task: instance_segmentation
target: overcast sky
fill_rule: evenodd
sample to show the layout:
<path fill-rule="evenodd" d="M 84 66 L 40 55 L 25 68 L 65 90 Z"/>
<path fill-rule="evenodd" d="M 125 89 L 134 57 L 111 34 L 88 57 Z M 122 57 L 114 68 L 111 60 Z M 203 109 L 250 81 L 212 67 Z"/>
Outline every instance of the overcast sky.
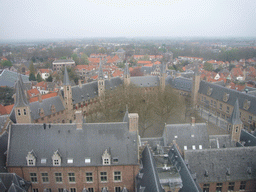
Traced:
<path fill-rule="evenodd" d="M 0 40 L 25 39 L 73 38 L 94 37 L 143 37 L 147 36 L 190 37 L 256 37 L 256 0 L 135 0 L 35 0 L 0 0 Z"/>

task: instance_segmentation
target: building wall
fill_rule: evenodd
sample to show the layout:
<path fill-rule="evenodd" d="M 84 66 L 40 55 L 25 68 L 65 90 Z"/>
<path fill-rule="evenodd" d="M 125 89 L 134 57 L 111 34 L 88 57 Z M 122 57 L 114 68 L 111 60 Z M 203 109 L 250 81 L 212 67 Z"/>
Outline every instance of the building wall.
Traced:
<path fill-rule="evenodd" d="M 34 121 L 36 122 L 33 123 L 66 123 L 67 121 L 66 122 L 67 118 L 66 111 L 65 110 L 55 113 L 51 114 L 53 115 L 43 116 L 40 118 Z"/>
<path fill-rule="evenodd" d="M 203 94 L 199 94 L 198 97 L 198 105 L 206 110 L 210 110 L 213 114 L 225 119 L 229 118 L 232 114 L 234 107 L 234 106 L 228 104 L 223 101 L 219 101 L 208 96 Z M 256 120 L 256 116 L 253 114 L 248 112 L 248 111 L 241 109 L 239 109 L 241 114 L 241 119 L 244 125 L 244 127 L 246 130 L 250 130 L 250 125 L 254 126 L 255 128 Z M 220 108 L 222 104 L 222 108 L 220 110 Z M 216 102 L 216 106 L 215 104 Z M 250 122 L 252 123 L 249 123 Z"/>
<path fill-rule="evenodd" d="M 255 192 L 256 190 L 256 181 L 254 180 L 243 180 L 246 181 L 245 188 L 246 189 L 240 189 L 241 185 L 241 181 L 235 181 L 223 182 L 222 185 L 222 192 L 233 191 L 238 191 Z M 204 192 L 215 192 L 217 191 L 217 187 L 218 183 L 201 183 L 199 184 L 203 191 Z M 232 182 L 234 182 L 234 189 L 232 190 L 229 189 L 229 184 Z M 208 188 L 203 185 L 209 185 L 209 190 L 205 190 Z"/>
<path fill-rule="evenodd" d="M 75 188 L 77 192 L 81 192 L 84 187 L 89 188 L 93 188 L 94 192 L 101 191 L 102 187 L 107 187 L 110 192 L 114 192 L 115 187 L 121 187 L 121 188 L 125 187 L 131 192 L 135 191 L 135 177 L 139 171 L 139 165 L 123 165 L 125 166 L 119 165 L 115 166 L 111 165 L 112 166 L 99 166 L 77 167 L 10 167 L 8 172 L 14 172 L 28 181 L 31 181 L 30 173 L 36 173 L 37 178 L 37 182 L 32 182 L 32 189 L 37 189 L 41 192 L 46 188 L 51 188 L 52 191 L 58 191 L 59 188 L 65 188 L 69 190 L 71 188 Z M 114 171 L 121 171 L 121 181 L 114 181 Z M 103 183 L 100 179 L 100 172 L 107 172 L 107 181 Z M 86 182 L 86 173 L 91 172 L 93 177 L 93 182 Z M 62 173 L 62 182 L 58 183 L 56 182 L 55 173 Z M 75 182 L 69 182 L 68 173 L 75 173 Z M 49 181 L 44 183 L 42 180 L 42 173 L 48 173 L 48 177 Z"/>

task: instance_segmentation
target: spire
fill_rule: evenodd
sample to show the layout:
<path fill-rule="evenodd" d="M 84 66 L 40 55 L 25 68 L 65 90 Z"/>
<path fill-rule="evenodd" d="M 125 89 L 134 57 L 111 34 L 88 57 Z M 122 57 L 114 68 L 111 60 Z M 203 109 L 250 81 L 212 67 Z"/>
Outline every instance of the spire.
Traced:
<path fill-rule="evenodd" d="M 128 65 L 128 63 L 125 64 L 124 77 L 126 75 L 130 75 Z"/>
<path fill-rule="evenodd" d="M 104 79 L 102 66 L 101 59 L 100 60 L 99 66 L 98 79 Z"/>
<path fill-rule="evenodd" d="M 242 123 L 242 122 L 240 118 L 239 103 L 237 98 L 236 100 L 232 114 L 230 119 L 230 123 L 233 125 L 243 124 Z"/>
<path fill-rule="evenodd" d="M 128 110 L 128 106 L 126 104 L 126 112 L 123 119 L 123 122 L 129 122 L 129 118 L 128 115 L 129 114 Z"/>
<path fill-rule="evenodd" d="M 166 66 L 164 62 L 161 64 L 161 75 L 166 73 Z"/>
<path fill-rule="evenodd" d="M 28 104 L 29 104 L 24 92 L 23 87 L 20 80 L 19 79 L 16 83 L 15 87 L 16 89 L 16 94 L 15 107 L 21 107 L 28 106 Z"/>
<path fill-rule="evenodd" d="M 199 75 L 199 70 L 198 63 L 196 63 L 195 70 L 194 71 L 194 75 L 197 75 L 195 76 Z"/>
<path fill-rule="evenodd" d="M 65 67 L 64 76 L 63 81 L 63 85 L 70 85 L 69 77 L 68 74 L 66 66 Z"/>

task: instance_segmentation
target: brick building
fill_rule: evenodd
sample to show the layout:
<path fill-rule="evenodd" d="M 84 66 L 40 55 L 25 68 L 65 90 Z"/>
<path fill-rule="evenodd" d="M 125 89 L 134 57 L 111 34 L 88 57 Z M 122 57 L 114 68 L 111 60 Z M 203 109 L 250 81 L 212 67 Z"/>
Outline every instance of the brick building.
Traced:
<path fill-rule="evenodd" d="M 45 189 L 51 189 L 51 191 L 60 191 L 67 189 L 71 192 L 80 192 L 85 188 L 90 192 L 100 191 L 105 187 L 109 192 L 134 191 L 135 187 L 135 177 L 138 173 L 139 168 L 138 159 L 138 114 L 129 114 L 127 111 L 123 122 L 111 123 L 84 123 L 81 112 L 76 113 L 77 118 L 76 123 L 68 124 L 13 124 L 10 129 L 9 134 L 10 141 L 7 151 L 7 168 L 9 172 L 14 172 L 26 180 L 31 181 L 33 191 L 42 191 Z"/>

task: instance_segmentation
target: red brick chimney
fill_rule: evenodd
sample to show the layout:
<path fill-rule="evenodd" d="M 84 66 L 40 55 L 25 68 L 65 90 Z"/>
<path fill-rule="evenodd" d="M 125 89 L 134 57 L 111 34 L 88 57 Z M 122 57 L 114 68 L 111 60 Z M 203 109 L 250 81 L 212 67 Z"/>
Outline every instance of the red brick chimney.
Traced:
<path fill-rule="evenodd" d="M 191 125 L 194 126 L 195 126 L 195 117 L 191 117 Z"/>

